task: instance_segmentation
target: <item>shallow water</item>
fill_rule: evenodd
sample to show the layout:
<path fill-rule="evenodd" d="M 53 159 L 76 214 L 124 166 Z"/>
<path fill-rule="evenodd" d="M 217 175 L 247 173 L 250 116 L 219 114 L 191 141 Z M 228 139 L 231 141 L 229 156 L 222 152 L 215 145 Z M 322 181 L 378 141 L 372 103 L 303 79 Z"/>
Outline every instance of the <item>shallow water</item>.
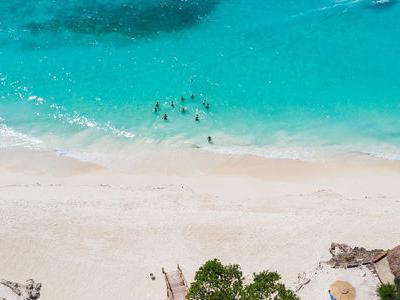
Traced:
<path fill-rule="evenodd" d="M 120 146 L 138 142 L 197 145 L 213 151 L 232 153 L 251 153 L 272 157 L 308 158 L 330 153 L 362 152 L 393 159 L 400 159 L 400 38 L 400 4 L 395 1 L 382 5 L 373 5 L 371 0 L 268 1 L 264 0 L 189 0 L 56 1 L 11 0 L 0 4 L 0 147 L 21 146 L 84 152 L 108 143 Z M 153 108 L 156 101 L 160 102 L 160 111 L 155 114 Z M 201 104 L 205 98 L 210 106 L 209 111 Z M 207 145 L 208 135 L 213 137 L 214 145 Z M 165 113 L 169 114 L 167 123 L 160 118 Z M 179 110 L 183 105 L 188 109 L 183 115 Z M 194 122 L 195 113 L 199 114 L 200 122 Z M 170 107 L 170 100 L 175 102 L 175 108 Z M 196 99 L 189 99 L 192 92 Z"/>

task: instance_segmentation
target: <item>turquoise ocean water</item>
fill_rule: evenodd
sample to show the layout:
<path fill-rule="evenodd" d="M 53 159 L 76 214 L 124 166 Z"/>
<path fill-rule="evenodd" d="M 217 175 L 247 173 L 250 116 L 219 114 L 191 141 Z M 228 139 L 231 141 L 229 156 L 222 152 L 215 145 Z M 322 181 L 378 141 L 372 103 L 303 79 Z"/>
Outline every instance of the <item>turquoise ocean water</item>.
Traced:
<path fill-rule="evenodd" d="M 85 153 L 97 148 L 99 153 L 106 144 L 122 146 L 137 143 L 196 145 L 213 151 L 232 153 L 252 153 L 269 157 L 306 158 L 329 153 L 359 152 L 392 159 L 400 159 L 400 5 L 397 1 L 337 0 L 270 1 L 266 0 L 95 0 L 67 1 L 33 0 L 0 1 L 0 148 L 19 146 Z M 153 113 L 155 101 L 160 101 L 160 112 Z M 211 105 L 207 111 L 202 103 L 204 98 Z M 206 138 L 211 135 L 215 143 L 209 146 Z M 183 115 L 179 110 L 183 105 L 188 109 Z M 200 122 L 194 122 L 195 113 L 199 115 Z M 168 116 L 168 122 L 161 119 L 165 112 Z M 175 109 L 169 105 L 174 100 Z"/>

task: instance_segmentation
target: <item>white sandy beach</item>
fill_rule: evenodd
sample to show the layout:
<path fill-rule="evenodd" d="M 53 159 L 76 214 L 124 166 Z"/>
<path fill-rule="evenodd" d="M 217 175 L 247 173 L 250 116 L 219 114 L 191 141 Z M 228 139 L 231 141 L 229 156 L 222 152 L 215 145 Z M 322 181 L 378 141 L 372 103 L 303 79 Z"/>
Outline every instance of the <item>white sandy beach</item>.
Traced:
<path fill-rule="evenodd" d="M 240 263 L 246 276 L 265 269 L 276 270 L 282 274 L 285 283 L 293 288 L 299 272 L 310 272 L 322 261 L 330 259 L 328 249 L 332 241 L 370 248 L 391 248 L 400 242 L 400 162 L 355 156 L 315 162 L 272 160 L 247 156 L 234 156 L 211 154 L 194 149 L 179 151 L 171 159 L 156 157 L 153 151 L 141 155 L 134 165 L 124 168 L 106 168 L 49 153 L 20 150 L 0 150 L 0 157 L 0 271 L 2 278 L 22 282 L 31 277 L 43 283 L 42 300 L 165 299 L 166 290 L 160 267 L 173 270 L 178 262 L 190 282 L 199 266 L 207 260 L 216 257 L 224 263 Z M 301 293 L 304 300 L 320 299 L 326 294 L 331 278 L 310 283 L 310 289 Z M 359 294 L 357 299 L 364 300 L 373 296 L 370 289 Z M 355 286 L 363 284 L 356 276 L 346 275 Z M 155 273 L 157 280 L 150 281 L 149 272 Z M 368 276 L 368 284 L 373 286 L 375 281 Z"/>

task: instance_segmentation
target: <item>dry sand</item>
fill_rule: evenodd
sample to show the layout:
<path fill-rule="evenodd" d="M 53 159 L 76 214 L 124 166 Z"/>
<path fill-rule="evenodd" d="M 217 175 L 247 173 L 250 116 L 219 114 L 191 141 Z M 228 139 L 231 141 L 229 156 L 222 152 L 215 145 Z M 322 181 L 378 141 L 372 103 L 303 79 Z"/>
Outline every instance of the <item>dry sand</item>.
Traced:
<path fill-rule="evenodd" d="M 0 277 L 21 282 L 31 277 L 43 283 L 42 300 L 78 299 L 82 300 L 165 299 L 165 286 L 160 267 L 172 269 L 179 263 L 189 281 L 193 278 L 195 270 L 208 259 L 218 257 L 225 263 L 239 263 L 248 278 L 252 272 L 266 269 L 279 271 L 289 286 L 294 287 L 299 272 L 311 272 L 320 261 L 329 260 L 329 245 L 333 241 L 373 248 L 391 248 L 400 242 L 400 163 L 356 156 L 313 162 L 305 162 L 210 154 L 194 149 L 178 153 L 175 160 L 150 151 L 130 166 L 106 168 L 53 154 L 16 149 L 0 151 L 0 255 Z M 300 293 L 303 300 L 322 299 L 333 280 L 347 279 L 360 290 L 366 281 L 371 288 L 360 294 L 372 296 L 377 280 L 369 273 L 364 282 L 358 273 L 343 275 L 339 272 L 315 280 Z M 155 281 L 149 280 L 151 271 L 158 277 Z"/>

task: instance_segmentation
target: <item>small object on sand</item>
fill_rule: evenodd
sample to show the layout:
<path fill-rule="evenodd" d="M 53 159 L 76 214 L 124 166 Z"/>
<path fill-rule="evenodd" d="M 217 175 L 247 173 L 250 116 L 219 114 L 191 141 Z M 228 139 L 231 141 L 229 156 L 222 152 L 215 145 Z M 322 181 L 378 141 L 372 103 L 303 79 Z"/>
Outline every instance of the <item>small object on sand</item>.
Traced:
<path fill-rule="evenodd" d="M 165 122 L 166 121 L 168 120 L 168 117 L 166 113 L 165 113 L 162 118 Z"/>
<path fill-rule="evenodd" d="M 192 100 L 195 99 L 195 95 L 192 93 L 190 97 Z"/>
<path fill-rule="evenodd" d="M 153 282 L 156 278 L 153 273 L 148 274 L 150 275 L 151 280 L 153 280 Z"/>
<path fill-rule="evenodd" d="M 213 137 L 209 136 L 207 138 L 209 144 L 213 144 L 212 138 Z"/>
<path fill-rule="evenodd" d="M 199 122 L 199 116 L 197 113 L 195 116 L 195 121 L 198 122 Z"/>

